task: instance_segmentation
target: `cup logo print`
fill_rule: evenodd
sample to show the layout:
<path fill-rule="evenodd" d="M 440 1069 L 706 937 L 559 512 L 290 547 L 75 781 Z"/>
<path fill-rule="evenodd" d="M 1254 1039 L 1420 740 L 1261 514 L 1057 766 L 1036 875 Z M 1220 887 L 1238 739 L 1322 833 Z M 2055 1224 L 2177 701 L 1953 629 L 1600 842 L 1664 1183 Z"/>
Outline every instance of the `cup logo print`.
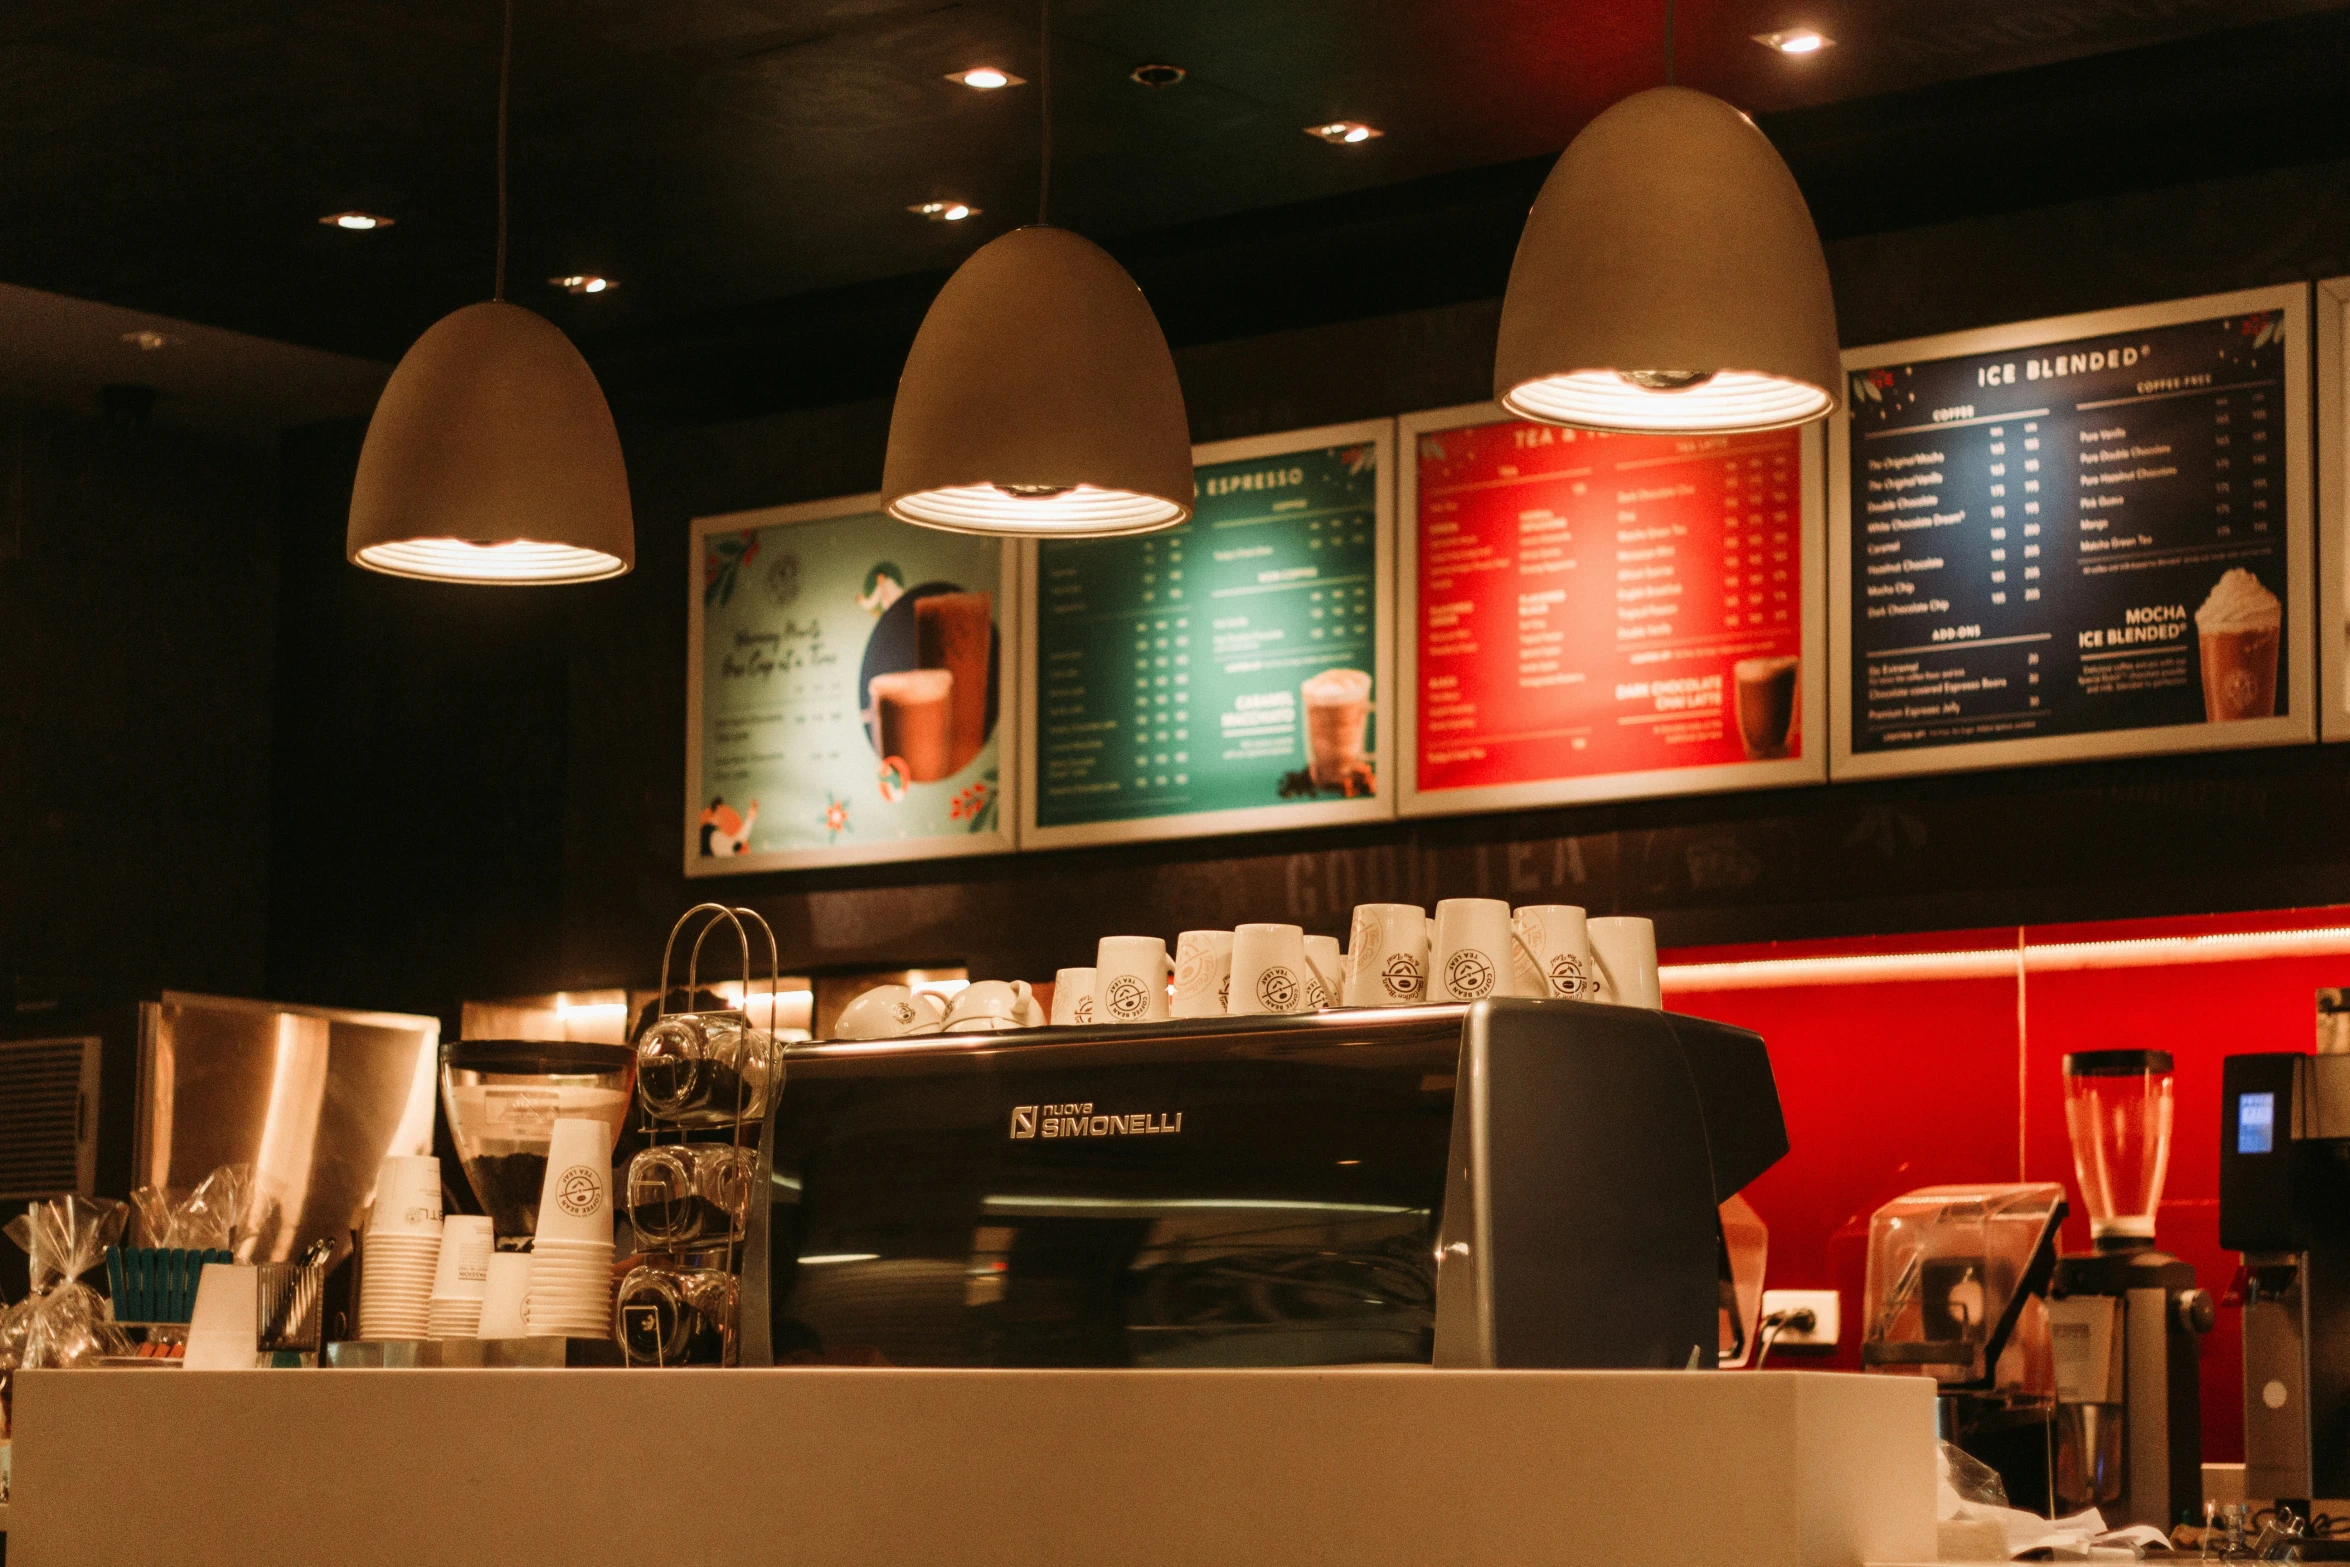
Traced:
<path fill-rule="evenodd" d="M 1597 988 L 1596 981 L 1585 976 L 1580 965 L 1572 955 L 1562 954 L 1552 959 L 1548 967 L 1548 977 L 1552 995 L 1561 998 L 1573 998 Z"/>
<path fill-rule="evenodd" d="M 890 1014 L 895 1021 L 902 1026 L 912 1024 L 916 1017 L 915 1009 L 908 1001 L 896 1001 L 891 1004 Z"/>
<path fill-rule="evenodd" d="M 1447 982 L 1455 996 L 1475 999 L 1487 996 L 1492 990 L 1495 977 L 1495 965 L 1485 954 L 1474 949 L 1464 948 L 1454 952 L 1447 962 L 1446 971 Z"/>
<path fill-rule="evenodd" d="M 1257 981 L 1257 992 L 1260 1003 L 1275 1012 L 1288 1012 L 1295 1006 L 1299 993 L 1297 976 L 1284 965 L 1271 965 L 1261 972 Z"/>
<path fill-rule="evenodd" d="M 1425 980 L 1419 963 L 1409 954 L 1397 953 L 1388 958 L 1381 972 L 1382 986 L 1390 996 L 1402 1001 L 1417 1000 L 1422 996 Z"/>
<path fill-rule="evenodd" d="M 1175 977 L 1177 989 L 1190 991 L 1202 983 L 1214 962 L 1214 953 L 1212 948 L 1196 943 L 1184 949 Z"/>
<path fill-rule="evenodd" d="M 1142 1017 L 1148 1008 L 1148 995 L 1145 985 L 1139 977 L 1130 974 L 1115 976 L 1107 988 L 1106 1005 L 1111 1017 L 1128 1020 Z"/>
<path fill-rule="evenodd" d="M 596 1171 L 585 1165 L 574 1165 L 564 1171 L 558 1183 L 558 1202 L 563 1211 L 577 1217 L 586 1217 L 598 1211 L 602 1200 L 602 1181 Z"/>
<path fill-rule="evenodd" d="M 1074 1021 L 1081 1024 L 1091 1023 L 1094 1019 L 1093 1008 L 1093 998 L 1089 995 L 1084 995 L 1077 998 L 1074 1007 Z"/>
<path fill-rule="evenodd" d="M 1329 1005 L 1328 992 L 1316 973 L 1306 980 L 1306 997 L 1308 1010 L 1320 1010 Z"/>

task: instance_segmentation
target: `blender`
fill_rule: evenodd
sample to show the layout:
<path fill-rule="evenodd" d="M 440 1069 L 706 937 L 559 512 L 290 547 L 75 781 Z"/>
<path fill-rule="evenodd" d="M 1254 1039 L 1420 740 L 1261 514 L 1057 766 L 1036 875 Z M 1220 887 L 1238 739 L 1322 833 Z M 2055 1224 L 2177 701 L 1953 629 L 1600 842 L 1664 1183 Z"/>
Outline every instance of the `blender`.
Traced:
<path fill-rule="evenodd" d="M 2199 1338 L 2215 1321 L 2214 1301 L 2197 1286 L 2193 1266 L 2155 1249 L 2155 1221 L 2167 1168 L 2174 1115 L 2174 1059 L 2164 1050 L 2110 1049 L 2076 1052 L 2063 1057 L 2066 1118 L 2079 1188 L 2090 1219 L 2095 1251 L 2057 1261 L 2049 1306 L 2056 1379 L 2056 1492 L 2063 1509 L 2098 1507 L 2113 1526 L 2150 1525 L 2165 1531 L 2180 1522 L 2201 1522 Z"/>

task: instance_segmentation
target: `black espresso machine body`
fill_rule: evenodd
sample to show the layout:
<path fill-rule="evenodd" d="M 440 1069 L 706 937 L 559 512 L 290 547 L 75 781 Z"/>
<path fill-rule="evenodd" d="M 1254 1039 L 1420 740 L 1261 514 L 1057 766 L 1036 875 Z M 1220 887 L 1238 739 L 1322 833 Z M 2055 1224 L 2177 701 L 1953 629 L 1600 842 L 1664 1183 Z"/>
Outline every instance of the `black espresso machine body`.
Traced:
<path fill-rule="evenodd" d="M 1788 1146 L 1767 1052 L 1752 1032 L 1656 1011 L 1574 1002 L 1493 1002 L 795 1046 L 762 1145 L 742 1293 L 743 1362 L 1026 1367 L 1284 1366 L 1381 1362 L 1473 1366 L 1672 1368 L 1716 1363 L 1721 1245 L 1717 1205 L 1778 1159 Z"/>

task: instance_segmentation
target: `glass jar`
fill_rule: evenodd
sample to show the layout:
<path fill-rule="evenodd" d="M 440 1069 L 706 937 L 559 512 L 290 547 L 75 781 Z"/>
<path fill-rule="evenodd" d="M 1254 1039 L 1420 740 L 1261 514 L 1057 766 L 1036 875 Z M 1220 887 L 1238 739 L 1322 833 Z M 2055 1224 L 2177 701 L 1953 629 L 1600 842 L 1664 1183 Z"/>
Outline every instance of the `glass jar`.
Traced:
<path fill-rule="evenodd" d="M 630 1161 L 626 1183 L 626 1213 L 643 1249 L 662 1250 L 742 1241 L 757 1151 L 726 1144 L 665 1144 L 643 1149 Z"/>
<path fill-rule="evenodd" d="M 637 1088 L 646 1112 L 655 1119 L 685 1126 L 713 1126 L 762 1121 L 780 1083 L 780 1050 L 770 1031 L 751 1027 L 741 1012 L 681 1012 L 659 1018 L 640 1035 L 636 1046 Z"/>
<path fill-rule="evenodd" d="M 627 1365 L 644 1367 L 734 1366 L 738 1359 L 737 1330 L 738 1284 L 733 1276 L 717 1268 L 694 1267 L 664 1261 L 644 1263 L 631 1271 L 620 1285 L 616 1317 L 621 1345 Z"/>

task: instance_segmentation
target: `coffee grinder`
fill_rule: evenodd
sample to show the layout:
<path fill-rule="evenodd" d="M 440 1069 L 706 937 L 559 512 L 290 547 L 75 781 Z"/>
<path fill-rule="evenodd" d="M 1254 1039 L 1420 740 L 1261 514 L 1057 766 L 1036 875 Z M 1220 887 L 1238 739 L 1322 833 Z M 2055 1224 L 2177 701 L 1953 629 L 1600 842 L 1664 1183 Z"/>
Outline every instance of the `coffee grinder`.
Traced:
<path fill-rule="evenodd" d="M 2167 1051 L 2120 1049 L 2077 1052 L 2063 1058 L 2066 1115 L 2078 1185 L 2089 1215 L 2095 1251 L 2061 1258 L 2056 1265 L 2049 1306 L 2057 1388 L 2056 1498 L 2066 1510 L 2097 1506 L 2112 1527 L 2149 1524 L 2166 1532 L 2176 1523 L 2202 1521 L 2198 1344 L 2216 1317 L 2213 1302 L 2197 1285 L 2193 1266 L 2155 1249 L 2155 1217 L 2163 1187 L 2173 1127 L 2173 1059 Z"/>
<path fill-rule="evenodd" d="M 2305 1519 L 2313 1500 L 2350 1498 L 2350 1054 L 2263 1053 L 2228 1056 L 2223 1063 L 2220 1236 L 2223 1246 L 2242 1252 L 2246 1494 L 2292 1506 Z"/>

